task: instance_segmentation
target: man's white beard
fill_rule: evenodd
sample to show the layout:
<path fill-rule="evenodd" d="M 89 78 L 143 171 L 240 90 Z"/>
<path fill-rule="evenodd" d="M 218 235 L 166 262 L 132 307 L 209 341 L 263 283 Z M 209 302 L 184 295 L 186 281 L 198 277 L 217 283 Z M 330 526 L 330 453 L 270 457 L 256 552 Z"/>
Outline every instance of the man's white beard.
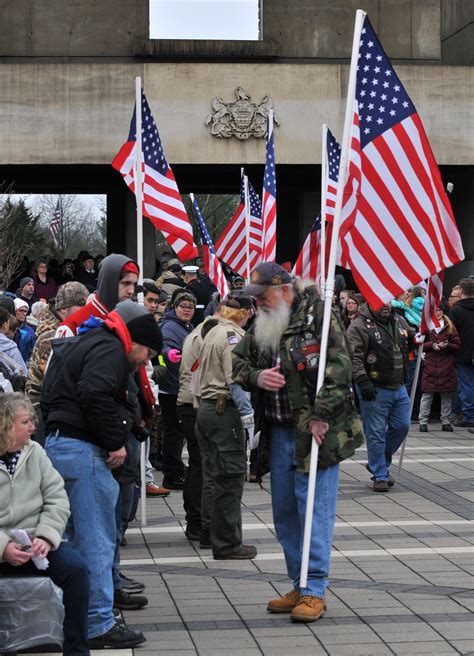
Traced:
<path fill-rule="evenodd" d="M 282 300 L 276 308 L 260 308 L 254 323 L 254 333 L 256 344 L 260 350 L 268 353 L 275 354 L 279 351 L 279 345 L 282 336 L 289 324 L 291 313 L 291 307 Z"/>

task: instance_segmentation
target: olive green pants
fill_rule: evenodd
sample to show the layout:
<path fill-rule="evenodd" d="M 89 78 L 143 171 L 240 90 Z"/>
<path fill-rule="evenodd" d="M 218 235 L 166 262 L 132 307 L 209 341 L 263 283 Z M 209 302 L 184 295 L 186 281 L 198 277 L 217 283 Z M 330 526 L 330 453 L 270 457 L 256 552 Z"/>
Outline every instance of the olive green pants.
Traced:
<path fill-rule="evenodd" d="M 199 433 L 203 468 L 203 492 L 207 498 L 203 499 L 204 507 L 208 507 L 211 520 L 211 540 L 213 555 L 228 555 L 238 550 L 242 542 L 241 502 L 243 491 L 246 469 L 245 434 L 238 411 L 233 404 L 228 403 L 222 415 L 217 415 L 215 411 L 215 401 L 203 400 L 197 414 L 197 428 Z"/>

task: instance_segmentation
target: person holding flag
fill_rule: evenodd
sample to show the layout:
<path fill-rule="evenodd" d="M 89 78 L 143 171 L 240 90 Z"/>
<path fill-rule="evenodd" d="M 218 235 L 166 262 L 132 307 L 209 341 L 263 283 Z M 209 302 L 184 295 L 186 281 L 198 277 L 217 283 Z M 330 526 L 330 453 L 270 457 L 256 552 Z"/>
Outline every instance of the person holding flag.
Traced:
<path fill-rule="evenodd" d="M 325 613 L 325 593 L 328 583 L 332 537 L 335 518 L 340 461 L 352 456 L 363 440 L 360 420 L 352 405 L 351 388 L 352 371 L 349 348 L 340 323 L 332 311 L 330 319 L 329 344 L 323 385 L 316 395 L 323 313 L 323 303 L 314 284 L 306 287 L 275 262 L 263 262 L 252 272 L 251 283 L 241 292 L 257 298 L 258 313 L 254 324 L 233 351 L 233 379 L 245 389 L 261 391 L 265 417 L 260 439 L 262 460 L 259 477 L 270 470 L 272 489 L 272 508 L 277 537 L 283 548 L 288 573 L 294 588 L 282 597 L 268 602 L 267 610 L 273 613 L 291 613 L 292 621 L 313 622 Z M 305 587 L 300 586 L 303 536 L 308 489 L 310 457 L 313 439 L 319 444 L 318 472 L 310 546 L 308 579 Z"/>
<path fill-rule="evenodd" d="M 393 456 L 406 438 L 410 425 L 410 401 L 405 385 L 408 369 L 408 354 L 409 344 L 416 331 L 410 327 L 404 318 L 396 314 L 389 303 L 376 310 L 365 304 L 359 310 L 360 315 L 352 322 L 347 331 L 347 336 L 352 349 L 353 374 L 360 403 L 360 407 L 368 453 L 368 463 L 367 468 L 372 475 L 374 492 L 388 492 L 389 488 L 394 485 L 394 480 L 389 471 Z"/>

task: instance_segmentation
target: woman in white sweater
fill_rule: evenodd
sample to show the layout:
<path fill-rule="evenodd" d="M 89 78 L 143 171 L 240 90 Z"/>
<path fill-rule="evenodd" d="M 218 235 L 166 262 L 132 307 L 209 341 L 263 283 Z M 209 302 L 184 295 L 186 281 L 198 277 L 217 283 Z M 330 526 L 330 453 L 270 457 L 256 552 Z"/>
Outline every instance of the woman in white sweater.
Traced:
<path fill-rule="evenodd" d="M 70 656 L 86 656 L 90 654 L 87 639 L 87 620 L 89 581 L 87 565 L 80 555 L 67 544 L 60 541 L 70 514 L 69 504 L 62 478 L 52 465 L 42 447 L 29 439 L 34 431 L 35 412 L 29 400 L 22 393 L 14 393 L 0 397 L 0 575 L 23 575 L 48 576 L 63 590 L 63 601 L 65 609 L 63 654 Z M 11 529 L 25 529 L 32 543 L 31 548 L 25 550 L 12 538 Z M 32 560 L 33 556 L 46 557 L 49 562 L 49 568 L 39 571 Z"/>

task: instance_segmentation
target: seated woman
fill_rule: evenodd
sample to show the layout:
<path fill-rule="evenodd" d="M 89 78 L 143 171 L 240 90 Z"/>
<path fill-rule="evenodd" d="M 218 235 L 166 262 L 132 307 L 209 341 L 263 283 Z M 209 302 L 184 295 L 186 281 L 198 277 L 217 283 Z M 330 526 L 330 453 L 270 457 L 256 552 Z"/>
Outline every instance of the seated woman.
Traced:
<path fill-rule="evenodd" d="M 68 499 L 61 476 L 54 468 L 42 447 L 29 439 L 34 431 L 35 412 L 27 397 L 20 393 L 0 396 L 0 575 L 22 575 L 47 576 L 63 590 L 63 601 L 65 609 L 63 654 L 70 656 L 85 656 L 90 654 L 87 639 L 87 621 L 89 582 L 87 565 L 80 555 L 69 545 L 61 541 L 70 512 Z M 27 530 L 32 542 L 30 550 L 26 551 L 12 539 L 10 531 L 15 528 Z M 32 556 L 47 557 L 50 565 L 46 570 L 38 570 L 31 560 Z"/>

